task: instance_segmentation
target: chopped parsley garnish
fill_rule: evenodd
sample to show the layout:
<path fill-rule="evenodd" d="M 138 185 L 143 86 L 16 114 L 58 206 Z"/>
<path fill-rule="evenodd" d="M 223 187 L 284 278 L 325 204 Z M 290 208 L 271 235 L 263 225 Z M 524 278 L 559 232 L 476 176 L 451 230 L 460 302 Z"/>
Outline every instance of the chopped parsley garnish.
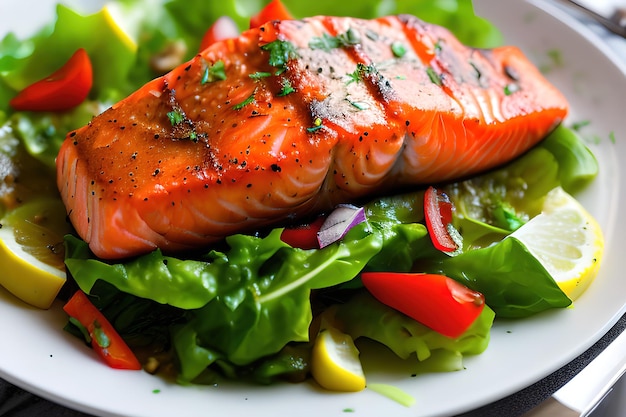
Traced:
<path fill-rule="evenodd" d="M 430 66 L 426 68 L 427 75 L 428 75 L 431 82 L 439 86 L 442 86 L 442 81 L 440 75 Z"/>
<path fill-rule="evenodd" d="M 328 52 L 332 49 L 351 46 L 361 43 L 360 34 L 351 28 L 345 32 L 333 37 L 326 33 L 323 34 L 322 37 L 315 37 L 310 40 L 309 45 L 310 49 L 320 49 Z"/>
<path fill-rule="evenodd" d="M 582 121 L 573 123 L 571 127 L 571 129 L 575 131 L 579 131 L 584 127 L 589 125 L 592 123 L 588 120 L 584 120 Z"/>
<path fill-rule="evenodd" d="M 102 328 L 100 323 L 96 320 L 94 321 L 93 337 L 99 347 L 106 348 L 110 346 L 110 339 L 106 333 Z"/>
<path fill-rule="evenodd" d="M 391 49 L 394 56 L 400 58 L 404 56 L 407 52 L 407 50 L 406 46 L 402 43 L 398 41 L 394 41 L 391 45 Z"/>
<path fill-rule="evenodd" d="M 434 48 L 434 50 L 435 54 L 439 54 L 442 50 L 442 47 L 441 40 L 439 40 L 435 43 Z"/>
<path fill-rule="evenodd" d="M 225 66 L 223 60 L 217 60 L 213 65 L 208 64 L 206 65 L 201 81 L 203 85 L 207 83 L 212 82 L 219 80 L 226 80 Z"/>
<path fill-rule="evenodd" d="M 365 102 L 363 102 L 353 101 L 348 98 L 345 99 L 353 106 L 359 110 L 366 110 L 370 108 L 370 107 L 369 103 Z"/>
<path fill-rule="evenodd" d="M 506 96 L 508 96 L 516 92 L 520 89 L 519 85 L 514 83 L 509 83 L 511 84 L 507 84 L 504 88 L 504 92 Z"/>
<path fill-rule="evenodd" d="M 312 49 L 320 49 L 328 52 L 332 49 L 338 47 L 336 38 L 331 36 L 325 32 L 321 37 L 316 37 L 312 38 L 309 42 L 309 47 Z"/>
<path fill-rule="evenodd" d="M 379 34 L 374 31 L 370 29 L 366 29 L 366 30 L 365 34 L 367 38 L 373 41 L 377 41 L 379 38 Z"/>
<path fill-rule="evenodd" d="M 256 73 L 249 74 L 249 77 L 253 79 L 258 80 L 264 78 L 270 77 L 272 74 L 269 72 L 254 72 Z"/>
<path fill-rule="evenodd" d="M 237 104 L 232 107 L 233 110 L 239 110 L 244 107 L 250 104 L 255 101 L 255 95 L 256 91 L 255 91 L 248 97 L 243 101 Z"/>
<path fill-rule="evenodd" d="M 270 53 L 269 64 L 272 66 L 284 69 L 289 60 L 294 59 L 298 57 L 295 46 L 289 41 L 276 40 L 262 46 L 261 49 Z"/>
<path fill-rule="evenodd" d="M 337 35 L 336 37 L 341 46 L 350 46 L 355 45 L 360 43 L 361 41 L 359 33 L 351 28 L 350 27 L 347 31 L 342 34 Z"/>
<path fill-rule="evenodd" d="M 370 74 L 376 72 L 376 68 L 372 65 L 366 65 L 362 63 L 358 63 L 356 68 L 354 72 L 347 74 L 349 79 L 347 83 L 348 84 L 361 81 L 365 75 Z"/>
<path fill-rule="evenodd" d="M 182 112 L 181 110 L 173 110 L 169 112 L 168 111 L 167 116 L 172 126 L 175 126 L 183 122 L 185 118 L 185 116 Z"/>
<path fill-rule="evenodd" d="M 280 96 L 285 96 L 291 93 L 295 92 L 295 90 L 291 84 L 291 82 L 286 78 L 282 78 L 281 82 L 282 86 L 281 92 L 277 95 Z"/>

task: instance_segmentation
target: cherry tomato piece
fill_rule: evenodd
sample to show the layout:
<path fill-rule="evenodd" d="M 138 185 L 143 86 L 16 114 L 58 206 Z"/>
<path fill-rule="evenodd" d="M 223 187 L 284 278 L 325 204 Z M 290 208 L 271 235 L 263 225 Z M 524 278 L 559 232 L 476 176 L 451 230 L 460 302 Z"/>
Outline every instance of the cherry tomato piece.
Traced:
<path fill-rule="evenodd" d="M 27 111 L 62 111 L 69 110 L 80 104 L 87 98 L 93 82 L 93 74 L 91 61 L 86 51 L 82 48 L 77 50 L 67 62 L 59 69 L 49 76 L 30 85 L 21 91 L 10 101 L 10 105 L 16 110 Z"/>
<path fill-rule="evenodd" d="M 77 320 L 88 332 L 91 338 L 91 343 L 93 348 L 98 354 L 110 367 L 118 369 L 140 370 L 142 365 L 123 339 L 106 318 L 91 302 L 84 292 L 79 290 L 70 299 L 63 307 L 64 311 L 71 317 Z"/>
<path fill-rule="evenodd" d="M 250 28 L 254 28 L 259 27 L 265 23 L 269 21 L 276 20 L 289 20 L 294 18 L 291 14 L 280 0 L 273 0 L 265 6 L 260 12 L 250 18 Z"/>
<path fill-rule="evenodd" d="M 209 27 L 203 36 L 200 47 L 200 52 L 214 43 L 228 39 L 235 38 L 240 35 L 239 29 L 233 19 L 228 16 L 221 16 Z"/>
<path fill-rule="evenodd" d="M 483 295 L 444 275 L 416 273 L 365 272 L 360 275 L 364 286 L 372 295 L 382 303 L 396 310 L 401 312 L 430 328 L 448 337 L 456 338 L 463 334 L 483 311 L 485 304 L 485 300 Z"/>
<path fill-rule="evenodd" d="M 325 218 L 323 217 L 319 217 L 315 220 L 308 224 L 285 228 L 281 234 L 281 240 L 293 247 L 303 249 L 316 249 L 320 248 L 317 235 L 323 225 Z"/>
<path fill-rule="evenodd" d="M 452 215 L 453 205 L 448 196 L 444 193 L 431 186 L 426 191 L 424 195 L 424 213 L 426 226 L 430 235 L 432 242 L 436 249 L 446 252 L 452 252 L 457 249 L 457 245 L 451 236 L 448 230 L 448 226 L 452 221 Z"/>

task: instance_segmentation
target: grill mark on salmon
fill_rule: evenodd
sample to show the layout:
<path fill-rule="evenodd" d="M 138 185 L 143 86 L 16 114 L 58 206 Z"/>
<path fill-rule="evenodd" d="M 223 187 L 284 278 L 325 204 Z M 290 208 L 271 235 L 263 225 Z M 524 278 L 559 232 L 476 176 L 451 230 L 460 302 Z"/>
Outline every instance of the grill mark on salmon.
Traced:
<path fill-rule="evenodd" d="M 459 179 L 499 166 L 527 151 L 564 119 L 569 108 L 565 98 L 547 81 L 517 47 L 482 50 L 465 47 L 446 30 L 405 14 L 370 20 L 321 16 L 301 20 L 275 21 L 243 33 L 240 37 L 216 43 L 173 71 L 150 82 L 66 137 L 57 159 L 57 184 L 75 229 L 98 257 L 110 259 L 129 257 L 160 248 L 167 253 L 206 246 L 234 233 L 243 232 L 331 209 L 334 205 L 397 189 Z M 226 77 L 206 77 L 221 63 Z"/>

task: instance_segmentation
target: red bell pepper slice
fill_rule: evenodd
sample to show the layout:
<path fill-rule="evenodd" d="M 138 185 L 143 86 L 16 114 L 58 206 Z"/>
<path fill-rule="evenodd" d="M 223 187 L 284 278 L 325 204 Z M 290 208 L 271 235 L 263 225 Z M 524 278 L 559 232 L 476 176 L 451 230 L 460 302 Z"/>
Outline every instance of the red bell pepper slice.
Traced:
<path fill-rule="evenodd" d="M 84 292 L 79 290 L 70 299 L 63 307 L 64 311 L 71 317 L 77 320 L 82 326 L 86 328 L 91 338 L 91 343 L 93 348 L 99 355 L 110 367 L 118 369 L 139 370 L 142 368 L 140 362 L 119 334 L 101 312 L 93 305 Z"/>
<path fill-rule="evenodd" d="M 16 110 L 27 111 L 64 111 L 74 108 L 85 100 L 92 86 L 93 80 L 92 64 L 86 51 L 80 47 L 63 66 L 52 74 L 30 85 L 21 91 L 10 101 L 10 105 Z"/>
<path fill-rule="evenodd" d="M 320 247 L 317 235 L 323 225 L 325 218 L 323 217 L 319 217 L 311 223 L 292 227 L 285 228 L 281 234 L 281 240 L 293 247 L 303 249 L 319 249 Z"/>
<path fill-rule="evenodd" d="M 200 51 L 202 51 L 214 43 L 228 39 L 235 38 L 240 35 L 239 29 L 233 19 L 228 16 L 221 16 L 209 27 L 203 36 L 200 46 Z"/>
<path fill-rule="evenodd" d="M 269 21 L 276 20 L 289 20 L 294 18 L 291 14 L 280 0 L 273 0 L 263 8 L 260 12 L 250 18 L 250 28 L 255 28 L 259 27 Z"/>
<path fill-rule="evenodd" d="M 361 278 L 364 286 L 372 295 L 382 303 L 408 316 L 430 328 L 448 337 L 456 338 L 463 334 L 483 311 L 485 304 L 485 300 L 483 295 L 444 275 L 415 273 L 369 272 L 363 272 Z"/>
<path fill-rule="evenodd" d="M 446 252 L 452 252 L 457 249 L 457 245 L 449 233 L 448 228 L 452 221 L 452 217 L 453 205 L 448 196 L 441 191 L 431 186 L 426 191 L 424 195 L 424 213 L 426 226 L 433 244 L 436 249 Z"/>

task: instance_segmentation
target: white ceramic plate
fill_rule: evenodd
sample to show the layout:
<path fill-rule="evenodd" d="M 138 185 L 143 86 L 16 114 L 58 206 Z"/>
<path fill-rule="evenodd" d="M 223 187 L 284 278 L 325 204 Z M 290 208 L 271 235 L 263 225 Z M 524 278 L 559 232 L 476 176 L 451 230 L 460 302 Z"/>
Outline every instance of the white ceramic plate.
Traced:
<path fill-rule="evenodd" d="M 626 195 L 619 168 L 619 159 L 626 159 L 626 119 L 624 111 L 626 92 L 626 73 L 600 44 L 594 35 L 557 9 L 519 1 L 476 0 L 477 11 L 501 27 L 508 43 L 519 45 L 539 66 L 551 68 L 547 75 L 568 97 L 572 105 L 571 121 L 591 120 L 584 133 L 595 142 L 592 146 L 601 163 L 601 173 L 593 186 L 580 197 L 605 230 L 607 250 L 600 274 L 593 286 L 569 309 L 547 312 L 526 320 L 495 323 L 489 348 L 484 354 L 466 360 L 466 370 L 453 373 L 424 375 L 412 379 L 406 370 L 394 368 L 387 372 L 369 368 L 368 382 L 389 383 L 411 394 L 417 400 L 412 407 L 407 408 L 370 390 L 354 394 L 341 394 L 324 392 L 307 383 L 287 386 L 257 387 L 223 385 L 207 387 L 176 386 L 142 372 L 115 371 L 103 366 L 84 345 L 61 330 L 66 319 L 58 304 L 49 312 L 30 309 L 5 293 L 0 291 L 0 376 L 39 395 L 72 408 L 97 415 L 169 416 L 234 415 L 276 416 L 280 415 L 323 416 L 423 416 L 450 415 L 470 410 L 511 394 L 539 380 L 579 355 L 603 335 L 625 311 L 626 294 L 621 255 L 626 249 L 626 223 L 617 218 L 618 212 L 624 208 Z M 4 30 L 13 28 L 24 29 L 47 18 L 53 9 L 40 0 L 0 3 L 0 28 Z M 561 65 L 554 63 L 554 51 L 558 51 Z"/>

